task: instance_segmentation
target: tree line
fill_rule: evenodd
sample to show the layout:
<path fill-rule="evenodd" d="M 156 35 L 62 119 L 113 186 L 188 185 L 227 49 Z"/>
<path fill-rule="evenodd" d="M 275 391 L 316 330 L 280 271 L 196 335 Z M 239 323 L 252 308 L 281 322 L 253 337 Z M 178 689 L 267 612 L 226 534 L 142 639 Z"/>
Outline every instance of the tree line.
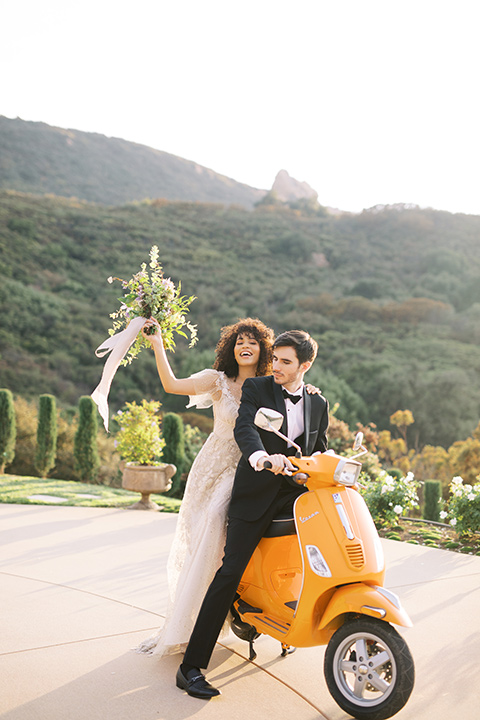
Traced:
<path fill-rule="evenodd" d="M 319 355 L 308 377 L 321 388 L 332 405 L 338 403 L 337 417 L 353 427 L 358 421 L 388 431 L 390 417 L 398 408 L 409 407 L 416 422 L 407 430 L 410 444 L 417 452 L 427 445 L 447 447 L 472 435 L 480 417 L 480 218 L 409 207 L 375 208 L 357 215 L 328 216 L 324 209 L 263 204 L 251 212 L 237 207 L 151 200 L 113 208 L 72 200 L 0 192 L 0 384 L 27 399 L 46 393 L 56 397 L 62 410 L 69 411 L 97 385 L 102 367 L 93 350 L 105 339 L 110 323 L 109 314 L 117 308 L 119 291 L 105 281 L 109 275 L 129 278 L 147 258 L 150 247 L 157 243 L 166 276 L 181 284 L 185 294 L 198 297 L 191 307 L 191 320 L 198 325 L 199 343 L 192 351 L 180 340 L 170 361 L 179 377 L 212 365 L 213 352 L 221 327 L 243 316 L 258 316 L 277 332 L 294 327 L 307 328 L 319 343 Z M 145 397 L 158 398 L 168 412 L 184 411 L 183 399 L 165 395 L 160 386 L 152 354 L 146 353 L 115 377 L 111 398 L 114 410 Z"/>

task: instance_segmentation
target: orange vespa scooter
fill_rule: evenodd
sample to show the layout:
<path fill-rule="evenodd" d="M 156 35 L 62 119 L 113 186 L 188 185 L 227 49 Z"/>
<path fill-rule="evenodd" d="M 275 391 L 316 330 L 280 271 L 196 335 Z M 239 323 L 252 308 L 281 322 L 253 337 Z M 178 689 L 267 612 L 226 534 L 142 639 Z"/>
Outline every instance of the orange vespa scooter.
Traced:
<path fill-rule="evenodd" d="M 293 518 L 275 519 L 257 547 L 239 585 L 231 629 L 242 639 L 250 641 L 250 659 L 254 659 L 253 640 L 262 633 L 281 641 L 283 655 L 296 648 L 325 645 L 324 673 L 329 691 L 342 709 L 359 720 L 382 720 L 396 714 L 406 703 L 414 686 L 414 663 L 407 644 L 390 623 L 411 628 L 412 623 L 396 595 L 383 587 L 385 571 L 384 555 L 377 531 L 364 500 L 357 490 L 361 464 L 355 459 L 367 452 L 362 446 L 363 435 L 358 433 L 354 447 L 355 456 L 343 458 L 332 451 L 304 458 L 297 445 L 297 457 L 290 458 L 296 469 L 290 480 L 309 489 L 295 501 Z M 286 438 L 279 432 L 284 416 L 273 410 L 261 407 L 255 418 L 256 425 Z"/>

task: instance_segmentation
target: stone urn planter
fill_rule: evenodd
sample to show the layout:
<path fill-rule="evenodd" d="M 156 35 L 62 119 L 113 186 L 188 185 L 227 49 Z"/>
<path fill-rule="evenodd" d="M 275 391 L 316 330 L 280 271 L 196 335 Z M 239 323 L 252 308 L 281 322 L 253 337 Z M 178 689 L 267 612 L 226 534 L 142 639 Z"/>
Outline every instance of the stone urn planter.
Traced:
<path fill-rule="evenodd" d="M 150 510 L 159 510 L 161 507 L 150 499 L 150 493 L 160 493 L 168 491 L 171 486 L 171 479 L 177 470 L 174 464 L 166 464 L 154 466 L 142 465 L 137 465 L 133 463 L 125 463 L 123 470 L 122 487 L 128 490 L 141 493 L 141 497 L 140 501 L 130 506 L 129 509 Z"/>

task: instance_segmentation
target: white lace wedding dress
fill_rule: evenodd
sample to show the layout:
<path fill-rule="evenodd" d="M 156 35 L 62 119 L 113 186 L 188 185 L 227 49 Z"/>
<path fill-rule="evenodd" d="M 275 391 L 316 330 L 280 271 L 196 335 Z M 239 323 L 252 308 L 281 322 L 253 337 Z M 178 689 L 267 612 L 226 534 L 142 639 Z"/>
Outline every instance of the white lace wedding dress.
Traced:
<path fill-rule="evenodd" d="M 233 430 L 238 411 L 241 389 L 222 372 L 210 368 L 190 376 L 194 379 L 196 395 L 190 398 L 189 407 L 205 408 L 213 405 L 214 417 L 214 429 L 197 455 L 189 474 L 167 566 L 169 593 L 169 603 L 164 624 L 158 632 L 141 643 L 136 652 L 163 655 L 182 651 L 188 641 L 205 594 L 222 560 L 225 539 L 226 519 L 236 467 L 240 456 L 240 452 L 233 436 Z M 222 635 L 229 630 L 226 623 Z"/>

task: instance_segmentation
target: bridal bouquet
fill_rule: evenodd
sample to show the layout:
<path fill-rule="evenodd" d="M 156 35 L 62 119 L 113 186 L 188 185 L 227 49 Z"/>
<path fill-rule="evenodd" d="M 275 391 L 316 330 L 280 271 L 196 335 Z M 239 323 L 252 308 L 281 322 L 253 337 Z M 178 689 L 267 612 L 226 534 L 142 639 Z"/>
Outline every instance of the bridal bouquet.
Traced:
<path fill-rule="evenodd" d="M 181 296 L 181 285 L 175 286 L 171 279 L 164 278 L 162 268 L 158 261 L 158 246 L 152 246 L 150 253 L 149 270 L 146 263 L 142 263 L 140 271 L 127 281 L 109 276 L 108 282 L 120 281 L 125 291 L 119 310 L 109 315 L 113 320 L 113 328 L 109 330 L 109 338 L 96 349 L 95 353 L 99 358 L 111 353 L 105 364 L 100 382 L 91 396 L 97 405 L 107 431 L 109 418 L 108 395 L 112 380 L 119 365 L 127 365 L 137 356 L 143 347 L 149 344 L 141 332 L 146 318 L 153 317 L 159 322 L 165 347 L 172 350 L 175 346 L 174 333 L 187 337 L 183 327 L 190 332 L 190 347 L 194 345 L 197 339 L 196 326 L 187 321 L 185 316 L 189 306 L 195 298 Z"/>
<path fill-rule="evenodd" d="M 187 337 L 183 327 L 188 329 L 190 336 L 190 348 L 197 342 L 197 329 L 185 317 L 190 304 L 196 299 L 193 295 L 188 298 L 181 296 L 181 283 L 176 287 L 170 278 L 164 278 L 162 268 L 158 261 L 159 249 L 155 244 L 150 251 L 150 261 L 148 270 L 146 263 L 142 263 L 141 268 L 130 280 L 126 281 L 119 278 L 109 277 L 108 282 L 120 281 L 125 291 L 124 297 L 118 299 L 121 303 L 120 309 L 109 316 L 113 319 L 113 328 L 108 331 L 110 336 L 123 329 L 136 317 L 148 318 L 153 317 L 159 322 L 165 347 L 172 350 L 175 346 L 174 333 Z M 148 343 L 140 331 L 121 364 L 125 365 L 130 363 Z"/>

